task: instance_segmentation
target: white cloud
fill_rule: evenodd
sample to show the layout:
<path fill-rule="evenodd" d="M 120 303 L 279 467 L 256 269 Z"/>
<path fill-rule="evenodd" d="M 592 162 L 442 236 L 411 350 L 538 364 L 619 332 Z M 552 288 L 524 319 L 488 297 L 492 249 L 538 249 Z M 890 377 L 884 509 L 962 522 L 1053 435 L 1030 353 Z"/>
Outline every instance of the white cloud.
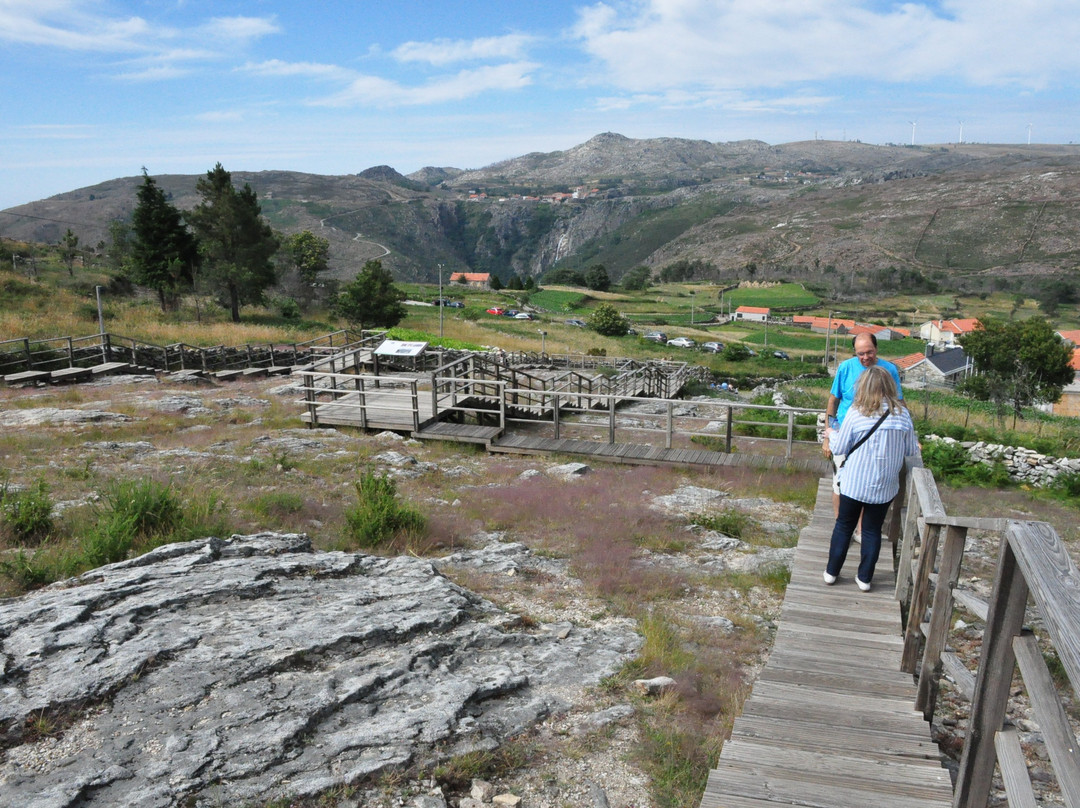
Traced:
<path fill-rule="evenodd" d="M 185 29 L 155 24 L 141 17 L 111 17 L 99 12 L 102 4 L 85 0 L 0 0 L 0 40 L 61 50 L 82 51 L 118 55 L 139 55 L 155 62 L 155 66 L 135 73 L 124 74 L 121 78 L 162 76 L 174 77 L 180 69 L 164 64 L 231 56 L 233 48 L 246 46 L 252 40 L 281 31 L 274 18 L 240 17 L 213 18 L 204 23 Z M 209 40 L 219 50 L 209 51 L 206 46 Z"/>
<path fill-rule="evenodd" d="M 83 12 L 83 3 L 78 0 L 4 0 L 0 5 L 0 40 L 23 44 L 38 45 L 70 50 L 125 53 L 145 50 L 147 46 L 140 40 L 150 33 L 150 25 L 141 17 L 109 18 Z"/>
<path fill-rule="evenodd" d="M 600 79 L 632 93 L 676 87 L 710 89 L 766 88 L 837 79 L 866 79 L 884 82 L 959 80 L 975 84 L 1037 87 L 1072 78 L 1080 67 L 1080 19 L 1073 0 L 1045 0 L 1036 4 L 1009 0 L 944 0 L 940 3 L 910 2 L 875 8 L 859 0 L 644 0 L 624 3 L 598 3 L 581 9 L 572 35 L 601 68 Z"/>
<path fill-rule="evenodd" d="M 236 70 L 266 77 L 301 77 L 321 79 L 335 79 L 346 81 L 353 79 L 357 76 L 356 72 L 334 65 L 309 62 L 287 62 L 279 60 L 269 60 L 259 63 L 247 63 Z"/>
<path fill-rule="evenodd" d="M 515 90 L 532 84 L 530 75 L 539 65 L 529 62 L 516 62 L 503 65 L 461 71 L 457 74 L 436 78 L 421 86 L 411 87 L 376 76 L 365 75 L 356 77 L 345 90 L 327 98 L 316 100 L 312 104 L 322 106 L 402 106 L 434 104 L 463 100 L 486 92 Z"/>
<path fill-rule="evenodd" d="M 135 83 L 142 82 L 151 82 L 180 79 L 191 75 L 192 71 L 187 68 L 183 68 L 172 65 L 155 65 L 140 70 L 116 74 L 114 78 L 118 80 Z"/>
<path fill-rule="evenodd" d="M 515 34 L 497 37 L 480 38 L 472 40 L 454 40 L 440 39 L 429 42 L 407 42 L 395 49 L 391 54 L 398 60 L 404 62 L 423 62 L 438 66 L 461 62 L 490 60 L 521 59 L 534 39 L 528 36 Z"/>
<path fill-rule="evenodd" d="M 217 124 L 222 123 L 239 123 L 243 121 L 244 117 L 243 113 L 237 110 L 223 110 L 202 113 L 195 116 L 195 120 L 200 122 Z"/>
<path fill-rule="evenodd" d="M 239 16 L 214 18 L 199 28 L 199 32 L 217 39 L 232 42 L 245 42 L 281 32 L 281 28 L 273 18 L 248 17 Z"/>

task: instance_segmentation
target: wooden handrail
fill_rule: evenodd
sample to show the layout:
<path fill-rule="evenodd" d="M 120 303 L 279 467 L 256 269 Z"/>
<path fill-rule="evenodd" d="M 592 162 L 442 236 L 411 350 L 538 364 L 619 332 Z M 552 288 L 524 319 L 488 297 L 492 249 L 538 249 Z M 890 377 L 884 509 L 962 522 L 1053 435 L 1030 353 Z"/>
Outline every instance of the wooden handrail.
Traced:
<path fill-rule="evenodd" d="M 1033 790 L 1016 734 L 1004 725 L 1015 672 L 1019 672 L 1046 745 L 1060 791 L 1067 805 L 1080 807 L 1080 749 L 1037 640 L 1025 624 L 1044 626 L 1043 642 L 1050 642 L 1074 688 L 1080 681 L 1080 573 L 1055 529 L 1044 522 L 947 515 L 931 473 L 914 462 L 908 464 L 907 510 L 899 553 L 896 594 L 906 615 L 903 670 L 920 672 L 916 706 L 928 720 L 934 715 L 940 678 L 947 669 L 961 686 L 969 674 L 946 649 L 955 607 L 972 609 L 975 619 L 985 620 L 981 653 L 973 683 L 958 688 L 961 693 L 970 688 L 971 716 L 955 785 L 954 808 L 985 808 L 996 770 L 1000 772 L 1011 805 L 1029 805 Z M 957 589 L 962 572 L 967 534 L 970 529 L 998 532 L 1002 538 L 992 594 L 987 604 Z"/>

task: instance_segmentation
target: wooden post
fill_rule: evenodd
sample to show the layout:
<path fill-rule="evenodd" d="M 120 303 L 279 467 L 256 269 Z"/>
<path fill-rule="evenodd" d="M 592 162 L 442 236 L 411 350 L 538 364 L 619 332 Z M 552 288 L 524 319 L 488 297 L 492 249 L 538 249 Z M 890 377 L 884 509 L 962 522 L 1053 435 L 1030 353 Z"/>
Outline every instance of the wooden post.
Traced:
<path fill-rule="evenodd" d="M 985 808 L 990 794 L 996 759 L 994 743 L 996 734 L 1003 726 L 1015 665 L 1013 638 L 1021 632 L 1029 589 L 1018 566 L 1016 557 L 1007 539 L 1003 537 L 992 597 L 984 631 L 982 650 L 971 708 L 971 718 L 954 789 L 954 808 Z"/>
<path fill-rule="evenodd" d="M 919 677 L 918 692 L 915 708 L 922 711 L 926 720 L 931 721 L 934 713 L 942 666 L 941 656 L 945 648 L 952 612 L 953 603 L 952 592 L 959 578 L 967 534 L 967 527 L 948 526 L 946 533 L 934 596 L 928 633 L 926 638 Z"/>
<path fill-rule="evenodd" d="M 915 538 L 919 533 L 917 526 L 917 518 L 921 513 L 930 516 L 944 516 L 945 512 L 931 472 L 923 468 L 913 468 L 910 473 L 907 518 L 904 533 L 904 539 L 897 570 L 897 579 L 895 597 L 903 607 L 907 606 L 912 580 L 911 566 L 915 549 Z"/>
<path fill-rule="evenodd" d="M 364 381 L 362 377 L 358 376 L 356 382 L 357 395 L 360 406 L 361 428 L 367 430 L 368 420 L 366 402 L 366 392 L 364 386 Z"/>
<path fill-rule="evenodd" d="M 730 454 L 732 450 L 733 417 L 733 408 L 729 405 L 726 409 L 726 434 L 725 449 L 726 453 Z"/>
<path fill-rule="evenodd" d="M 306 371 L 303 375 L 305 394 L 309 415 L 309 420 L 308 427 L 313 428 L 317 426 L 317 409 L 314 384 L 314 378 L 313 374 Z M 204 358 L 204 368 L 205 366 L 205 356 Z"/>
<path fill-rule="evenodd" d="M 419 432 L 419 413 L 418 390 L 417 382 L 415 379 L 410 381 L 411 404 L 413 417 L 413 432 Z"/>
<path fill-rule="evenodd" d="M 609 422 L 609 444 L 614 444 L 616 440 L 616 428 L 615 424 L 616 406 L 616 397 L 613 395 L 608 398 Z"/>
<path fill-rule="evenodd" d="M 559 392 L 553 392 L 553 417 L 554 439 L 558 440 L 560 437 L 560 409 Z"/>
<path fill-rule="evenodd" d="M 30 342 L 28 338 L 23 338 L 23 350 L 26 360 L 26 370 L 33 370 L 33 364 L 32 353 L 30 347 Z"/>
<path fill-rule="evenodd" d="M 74 355 L 72 339 L 70 336 L 66 337 L 68 358 L 69 363 L 68 367 L 74 367 Z"/>
<path fill-rule="evenodd" d="M 934 569 L 940 537 L 944 528 L 928 525 L 920 551 L 918 569 L 914 580 L 908 620 L 905 630 L 905 641 L 901 665 L 901 670 L 908 673 L 915 673 L 922 638 L 922 625 L 923 617 L 929 601 L 930 576 Z"/>
<path fill-rule="evenodd" d="M 665 448 L 671 449 L 673 444 L 673 402 L 669 400 L 666 406 L 666 423 Z"/>

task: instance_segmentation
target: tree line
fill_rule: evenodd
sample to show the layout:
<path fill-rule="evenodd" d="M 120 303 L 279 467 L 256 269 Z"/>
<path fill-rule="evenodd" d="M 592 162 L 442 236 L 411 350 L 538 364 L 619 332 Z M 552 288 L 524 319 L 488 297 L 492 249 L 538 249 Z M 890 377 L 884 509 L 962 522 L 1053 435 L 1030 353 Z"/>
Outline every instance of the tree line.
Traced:
<path fill-rule="evenodd" d="M 180 211 L 144 168 L 130 225 L 120 222 L 111 227 L 114 251 L 119 257 L 121 268 L 133 282 L 156 292 L 162 311 L 176 310 L 183 292 L 212 293 L 229 310 L 232 322 L 240 322 L 240 307 L 265 303 L 266 292 L 279 283 L 285 271 L 295 272 L 297 301 L 290 299 L 291 309 L 309 308 L 315 300 L 317 289 L 329 290 L 332 309 L 355 327 L 391 327 L 404 318 L 403 293 L 393 286 L 391 274 L 377 261 L 368 261 L 354 280 L 339 291 L 336 283 L 322 283 L 320 277 L 329 267 L 329 241 L 306 230 L 288 237 L 275 232 L 263 218 L 256 192 L 246 182 L 241 190 L 235 187 L 230 174 L 219 162 L 195 185 L 201 200 L 191 211 Z"/>

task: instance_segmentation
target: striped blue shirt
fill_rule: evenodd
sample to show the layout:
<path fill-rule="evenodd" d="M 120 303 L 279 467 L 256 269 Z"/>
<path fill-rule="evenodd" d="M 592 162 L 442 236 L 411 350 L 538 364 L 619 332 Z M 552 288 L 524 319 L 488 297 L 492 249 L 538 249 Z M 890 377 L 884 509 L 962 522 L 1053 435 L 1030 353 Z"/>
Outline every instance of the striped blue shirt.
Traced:
<path fill-rule="evenodd" d="M 887 417 L 869 439 L 853 452 L 849 452 L 850 448 L 873 427 L 880 415 L 866 416 L 852 407 L 844 419 L 838 434 L 829 441 L 833 453 L 847 455 L 844 466 L 839 472 L 841 494 L 866 504 L 878 504 L 892 501 L 899 489 L 899 475 L 905 456 L 920 453 L 911 417 L 906 408 L 901 408 L 901 412 Z"/>

